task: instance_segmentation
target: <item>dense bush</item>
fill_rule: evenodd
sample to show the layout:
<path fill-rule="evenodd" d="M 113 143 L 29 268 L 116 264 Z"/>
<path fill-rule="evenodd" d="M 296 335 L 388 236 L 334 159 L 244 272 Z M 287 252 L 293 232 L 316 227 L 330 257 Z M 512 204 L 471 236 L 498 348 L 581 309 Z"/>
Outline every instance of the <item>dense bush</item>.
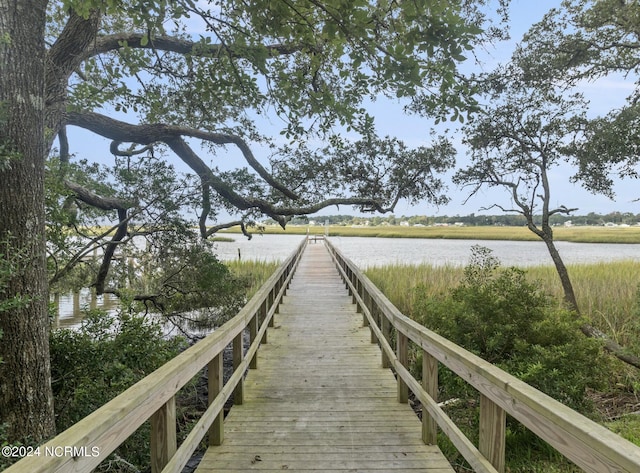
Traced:
<path fill-rule="evenodd" d="M 574 409 L 587 413 L 590 406 L 586 395 L 587 389 L 601 386 L 605 379 L 606 361 L 599 342 L 584 336 L 579 330 L 581 322 L 574 314 L 560 308 L 534 285 L 526 280 L 525 272 L 516 268 L 502 268 L 487 248 L 473 247 L 471 261 L 465 269 L 463 282 L 447 294 L 437 297 L 423 295 L 427 293 L 418 286 L 413 316 L 421 323 L 486 360 L 496 365 Z M 461 381 L 443 373 L 442 388 L 444 397 L 459 397 L 460 390 L 466 388 Z"/>
<path fill-rule="evenodd" d="M 79 330 L 61 329 L 52 332 L 50 345 L 52 370 L 52 385 L 55 399 L 57 431 L 61 432 L 83 418 L 174 357 L 187 345 L 184 339 L 176 337 L 168 339 L 164 337 L 162 326 L 143 317 L 124 314 L 113 316 L 95 310 L 89 311 Z M 139 467 L 149 463 L 149 426 L 144 426 L 124 443 L 116 452 L 117 456 Z"/>

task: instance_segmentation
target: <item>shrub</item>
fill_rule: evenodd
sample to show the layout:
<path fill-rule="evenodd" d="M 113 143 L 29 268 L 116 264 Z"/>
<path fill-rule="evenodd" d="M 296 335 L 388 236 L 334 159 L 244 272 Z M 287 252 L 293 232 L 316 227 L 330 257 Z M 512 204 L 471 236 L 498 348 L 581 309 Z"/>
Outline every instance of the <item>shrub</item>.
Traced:
<path fill-rule="evenodd" d="M 98 310 L 88 312 L 79 330 L 63 329 L 53 331 L 50 344 L 52 371 L 52 381 L 56 410 L 56 428 L 61 432 L 80 420 L 177 355 L 187 345 L 183 338 L 165 339 L 161 325 L 147 320 L 143 317 L 123 314 L 113 316 Z M 140 467 L 146 467 L 148 462 L 149 426 L 145 426 L 128 439 L 116 452 L 119 456 Z"/>
<path fill-rule="evenodd" d="M 604 382 L 606 361 L 598 341 L 585 337 L 579 330 L 581 323 L 574 314 L 558 308 L 557 304 L 538 289 L 536 285 L 527 281 L 525 271 L 515 268 L 502 268 L 489 249 L 475 246 L 472 250 L 471 263 L 466 267 L 462 283 L 443 296 L 420 296 L 425 293 L 418 287 L 414 315 L 419 322 L 484 359 L 496 365 L 574 409 L 587 413 L 590 407 L 586 396 L 587 388 L 597 388 Z M 454 396 L 459 396 L 462 381 L 454 379 L 443 372 L 442 388 Z"/>

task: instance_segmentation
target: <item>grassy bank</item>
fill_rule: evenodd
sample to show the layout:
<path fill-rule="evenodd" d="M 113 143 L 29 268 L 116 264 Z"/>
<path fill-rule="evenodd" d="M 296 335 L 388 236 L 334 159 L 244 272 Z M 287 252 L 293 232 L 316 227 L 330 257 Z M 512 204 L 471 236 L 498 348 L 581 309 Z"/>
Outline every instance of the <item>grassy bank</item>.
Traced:
<path fill-rule="evenodd" d="M 640 354 L 640 318 L 638 314 L 638 287 L 640 283 L 640 262 L 628 261 L 621 262 L 569 265 L 568 269 L 583 315 L 599 328 L 620 343 L 631 348 Z M 392 265 L 372 268 L 366 271 L 367 275 L 403 313 L 411 317 L 416 295 L 416 286 L 424 287 L 432 294 L 445 293 L 459 284 L 463 275 L 463 268 L 450 266 L 435 266 L 424 264 L 416 266 Z M 534 282 L 544 291 L 559 301 L 562 301 L 562 290 L 557 274 L 552 266 L 526 267 L 527 278 Z"/>
<path fill-rule="evenodd" d="M 525 227 L 485 226 L 414 227 L 394 226 L 363 226 L 359 227 L 337 226 L 328 226 L 328 236 L 395 238 L 465 239 L 494 240 L 539 241 L 538 237 Z M 555 240 L 588 243 L 640 243 L 640 227 L 621 227 L 586 226 L 582 227 L 558 227 L 554 229 Z M 326 230 L 324 226 L 288 226 L 285 230 L 276 226 L 264 227 L 264 234 L 297 234 L 324 235 Z M 239 228 L 219 233 L 239 233 Z"/>
<path fill-rule="evenodd" d="M 251 298 L 262 285 L 276 270 L 280 264 L 276 262 L 269 262 L 262 260 L 233 260 L 224 263 L 234 275 L 242 280 L 247 292 L 247 300 Z"/>

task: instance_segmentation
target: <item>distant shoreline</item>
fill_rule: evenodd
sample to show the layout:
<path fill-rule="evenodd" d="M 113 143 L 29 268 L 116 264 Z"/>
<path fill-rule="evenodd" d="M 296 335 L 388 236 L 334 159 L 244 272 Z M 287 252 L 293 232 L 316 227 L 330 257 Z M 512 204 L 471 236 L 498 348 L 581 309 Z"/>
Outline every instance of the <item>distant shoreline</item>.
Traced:
<path fill-rule="evenodd" d="M 323 235 L 347 237 L 410 238 L 441 239 L 507 240 L 516 241 L 539 241 L 540 239 L 524 226 L 402 226 L 398 225 L 362 226 L 349 226 L 331 225 L 327 227 L 323 226 L 303 225 L 290 225 L 284 230 L 277 226 L 267 226 L 249 229 L 251 233 L 302 235 Z M 558 241 L 566 241 L 580 243 L 605 243 L 640 244 L 640 226 L 572 226 L 570 227 L 553 227 L 554 239 Z M 230 233 L 240 233 L 240 227 L 235 227 L 218 233 L 218 236 Z"/>

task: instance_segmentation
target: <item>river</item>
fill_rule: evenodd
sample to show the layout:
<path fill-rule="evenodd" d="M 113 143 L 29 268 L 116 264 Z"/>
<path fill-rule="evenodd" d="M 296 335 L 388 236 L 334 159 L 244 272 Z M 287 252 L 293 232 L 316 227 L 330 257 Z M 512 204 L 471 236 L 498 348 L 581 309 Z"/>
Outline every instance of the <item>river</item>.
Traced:
<path fill-rule="evenodd" d="M 463 266 L 468 263 L 472 246 L 479 245 L 490 248 L 503 265 L 524 267 L 535 265 L 551 265 L 552 261 L 543 242 L 537 241 L 462 240 L 440 239 L 378 238 L 352 237 L 331 237 L 331 241 L 348 257 L 357 265 L 362 268 L 392 264 L 422 264 Z M 240 235 L 233 235 L 234 242 L 216 242 L 216 251 L 221 260 L 233 260 L 239 257 L 246 260 L 283 261 L 294 249 L 304 237 L 300 235 L 254 235 L 251 241 Z M 623 260 L 631 260 L 640 261 L 640 244 L 607 244 L 577 243 L 557 241 L 556 245 L 566 264 L 582 264 Z M 81 319 L 80 308 L 89 306 L 110 309 L 116 307 L 117 301 L 107 296 L 94 298 L 87 289 L 78 295 L 61 295 L 58 300 L 59 314 L 55 322 L 54 327 L 68 327 L 77 325 Z"/>
<path fill-rule="evenodd" d="M 469 260 L 472 246 L 479 245 L 490 248 L 504 266 L 525 266 L 553 264 L 543 241 L 460 240 L 445 239 L 377 238 L 355 237 L 331 237 L 331 241 L 358 266 L 364 269 L 370 267 L 397 263 L 401 264 L 466 265 Z M 303 237 L 296 235 L 257 235 L 249 241 L 239 236 L 232 242 L 218 242 L 216 248 L 221 259 L 228 260 L 238 258 L 238 251 L 243 259 L 282 260 L 287 257 Z M 621 260 L 640 260 L 640 244 L 609 244 L 577 243 L 557 241 L 556 245 L 566 264 L 580 264 Z"/>

